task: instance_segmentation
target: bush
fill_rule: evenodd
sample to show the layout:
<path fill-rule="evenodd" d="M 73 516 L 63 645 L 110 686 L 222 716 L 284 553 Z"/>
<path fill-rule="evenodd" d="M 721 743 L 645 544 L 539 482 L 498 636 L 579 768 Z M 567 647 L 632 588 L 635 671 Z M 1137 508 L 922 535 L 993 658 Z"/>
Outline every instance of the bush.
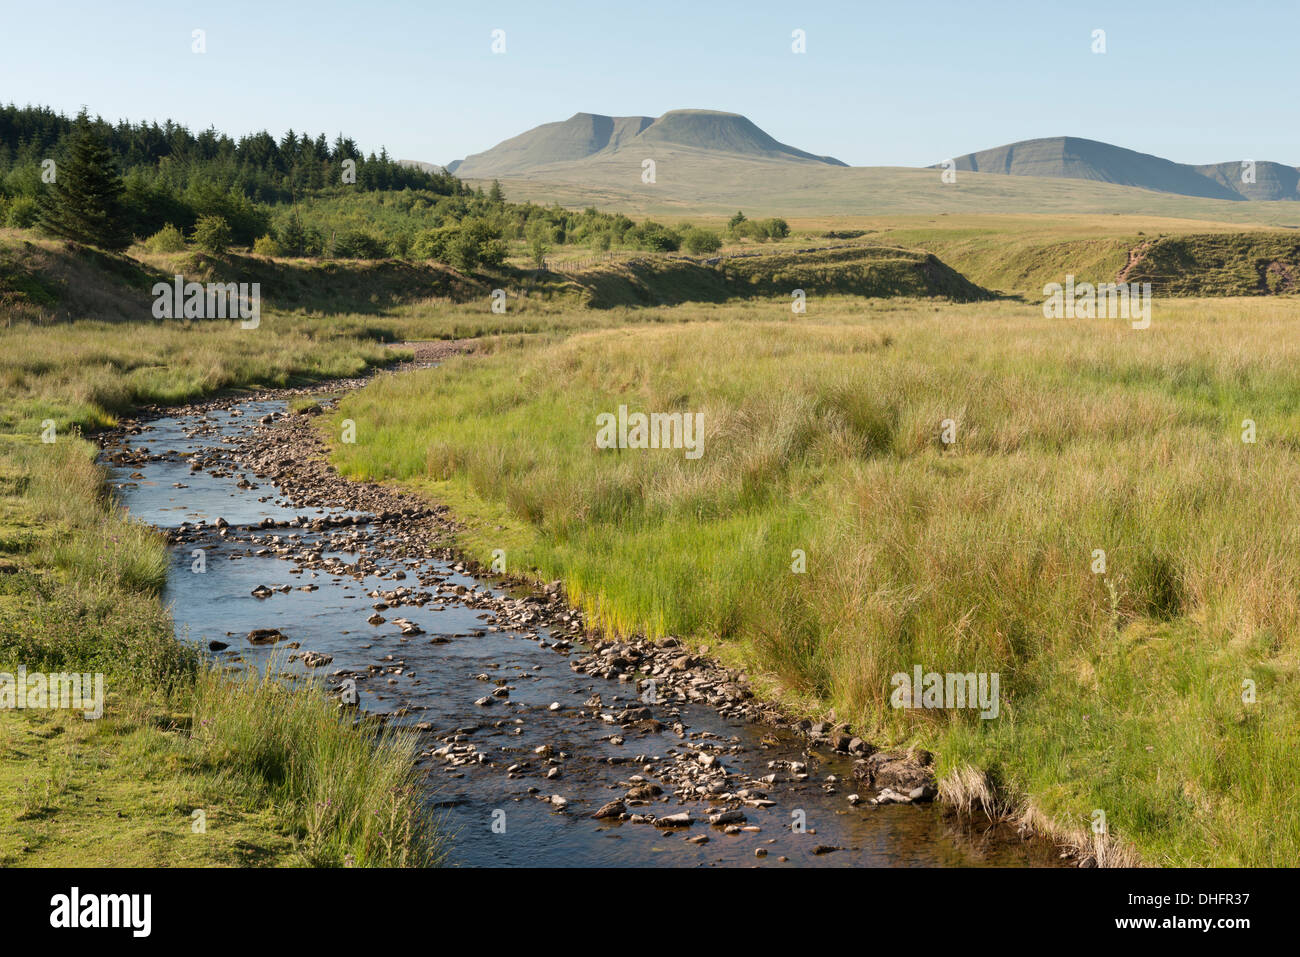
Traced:
<path fill-rule="evenodd" d="M 307 227 L 304 232 L 303 244 L 301 253 L 304 255 L 320 257 L 325 255 L 327 243 L 324 233 L 316 227 Z"/>
<path fill-rule="evenodd" d="M 21 196 L 15 198 L 9 206 L 5 219 L 5 223 L 8 227 L 24 229 L 33 227 L 37 223 L 39 214 L 37 204 L 31 197 Z"/>
<path fill-rule="evenodd" d="M 340 258 L 357 259 L 378 259 L 385 258 L 388 254 L 386 243 L 363 230 L 346 230 L 335 239 L 334 248 L 334 255 Z"/>
<path fill-rule="evenodd" d="M 407 231 L 399 231 L 388 238 L 384 244 L 389 257 L 404 259 L 408 257 L 413 244 L 413 235 Z"/>
<path fill-rule="evenodd" d="M 432 230 L 424 230 L 418 233 L 411 245 L 410 254 L 417 259 L 430 259 L 445 262 L 448 257 L 448 251 L 458 232 L 457 226 L 448 225 Z"/>
<path fill-rule="evenodd" d="M 194 242 L 200 249 L 214 255 L 222 255 L 227 251 L 232 241 L 232 234 L 229 226 L 222 216 L 206 215 L 199 218 L 194 231 Z"/>
<path fill-rule="evenodd" d="M 38 217 L 38 209 L 35 200 L 26 196 L 21 196 L 15 198 L 9 206 L 4 222 L 8 227 L 24 229 L 30 228 L 36 224 Z"/>
<path fill-rule="evenodd" d="M 770 218 L 762 221 L 746 220 L 738 223 L 729 230 L 733 236 L 763 242 L 774 239 L 785 239 L 789 234 L 789 225 L 784 219 L 776 218 Z"/>
<path fill-rule="evenodd" d="M 478 266 L 498 267 L 504 262 L 507 252 L 500 230 L 483 217 L 469 217 L 462 222 L 448 249 L 450 260 L 459 269 L 470 270 Z"/>
<path fill-rule="evenodd" d="M 683 237 L 683 243 L 689 252 L 696 255 L 716 252 L 722 247 L 722 240 L 717 234 L 711 231 L 697 228 L 691 228 L 686 231 Z"/>
<path fill-rule="evenodd" d="M 273 235 L 268 234 L 257 239 L 253 246 L 253 253 L 260 256 L 275 257 L 284 255 L 284 249 Z"/>
<path fill-rule="evenodd" d="M 171 224 L 167 224 L 161 229 L 146 240 L 144 245 L 151 251 L 157 253 L 168 253 L 181 252 L 187 247 L 182 233 L 177 227 Z"/>
<path fill-rule="evenodd" d="M 231 237 L 227 245 L 251 246 L 255 239 L 269 231 L 270 220 L 268 211 L 237 191 L 225 191 L 214 182 L 192 182 L 183 196 L 184 201 L 200 220 L 206 216 L 219 217 L 227 224 Z"/>
<path fill-rule="evenodd" d="M 675 230 L 653 221 L 647 220 L 640 225 L 629 231 L 628 235 L 635 244 L 648 250 L 664 252 L 676 252 L 681 246 L 681 237 Z"/>
<path fill-rule="evenodd" d="M 776 239 L 783 239 L 789 236 L 790 228 L 788 224 L 783 218 L 772 218 L 763 221 L 765 230 L 769 238 Z"/>

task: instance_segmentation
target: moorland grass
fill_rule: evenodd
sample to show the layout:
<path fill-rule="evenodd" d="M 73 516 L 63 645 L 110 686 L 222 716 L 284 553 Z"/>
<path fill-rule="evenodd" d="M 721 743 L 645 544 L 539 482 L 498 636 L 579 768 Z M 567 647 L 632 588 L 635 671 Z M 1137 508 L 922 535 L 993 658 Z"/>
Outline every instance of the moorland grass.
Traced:
<path fill-rule="evenodd" d="M 773 163 L 729 157 L 725 160 L 684 150 L 656 153 L 661 168 L 673 167 L 672 177 L 662 177 L 654 189 L 645 189 L 634 176 L 629 182 L 625 159 L 615 154 L 547 168 L 532 179 L 504 177 L 501 184 L 512 201 L 554 203 L 581 210 L 598 197 L 604 208 L 618 209 L 628 215 L 677 220 L 688 217 L 697 222 L 713 216 L 720 223 L 740 208 L 752 219 L 779 215 L 794 225 L 798 220 L 835 218 L 846 225 L 877 217 L 904 215 L 994 217 L 1010 213 L 1035 216 L 1096 215 L 1100 209 L 1118 217 L 1175 218 L 1242 224 L 1298 225 L 1300 214 L 1293 200 L 1251 201 L 1205 199 L 1093 181 L 958 171 L 956 183 L 943 183 L 940 170 L 884 167 L 847 167 Z"/>
<path fill-rule="evenodd" d="M 236 323 L 195 321 L 153 322 L 22 324 L 4 332 L 5 349 L 0 354 L 0 430 L 33 436 L 46 419 L 53 420 L 59 434 L 74 428 L 88 430 L 111 425 L 117 417 L 146 404 L 177 404 L 232 389 L 282 386 L 358 374 L 394 358 L 382 343 L 357 335 L 349 328 L 334 329 L 287 316 L 264 316 L 258 329 L 244 330 Z"/>
<path fill-rule="evenodd" d="M 750 667 L 772 692 L 814 711 L 830 707 L 876 737 L 935 747 L 951 782 L 976 770 L 1068 834 L 1084 834 L 1095 810 L 1105 810 L 1111 835 L 1152 864 L 1288 864 L 1300 850 L 1300 804 L 1290 755 L 1300 742 L 1300 706 L 1294 693 L 1300 620 L 1299 412 L 1294 403 L 1300 346 L 1290 334 L 1300 308 L 1294 299 L 1158 301 L 1151 329 L 1137 331 L 1121 320 L 1046 321 L 1037 305 L 817 301 L 805 318 L 779 318 L 779 305 L 738 304 L 712 309 L 707 320 L 600 330 L 445 363 L 441 369 L 375 382 L 344 400 L 337 415 L 357 421 L 356 444 L 335 446 L 335 462 L 354 478 L 402 480 L 448 501 L 467 521 L 464 543 L 482 559 L 504 546 L 509 570 L 564 580 L 570 596 L 610 630 L 699 637 Z M 890 707 L 890 676 L 918 665 L 937 672 L 999 672 L 1003 699 L 999 719 Z M 596 448 L 596 414 L 617 408 L 704 413 L 704 455 L 692 462 L 679 450 L 604 450 Z M 1243 419 L 1255 421 L 1256 442 L 1242 442 Z M 806 553 L 806 572 L 792 572 L 795 549 Z M 1095 550 L 1105 550 L 1105 573 L 1094 572 Z M 943 420 L 952 420 L 955 442 L 943 442 Z M 694 306 L 661 312 L 696 319 Z"/>
<path fill-rule="evenodd" d="M 297 847 L 305 862 L 314 866 L 432 866 L 442 861 L 445 839 L 423 807 L 423 776 L 415 769 L 418 745 L 413 735 L 384 727 L 377 721 L 362 719 L 359 724 L 340 719 L 337 704 L 326 698 L 319 686 L 290 687 L 274 677 L 273 664 L 261 674 L 251 670 L 236 680 L 210 669 L 200 676 L 195 691 L 192 733 L 200 764 L 221 774 L 227 793 L 245 791 L 254 807 L 267 801 L 293 822 Z"/>

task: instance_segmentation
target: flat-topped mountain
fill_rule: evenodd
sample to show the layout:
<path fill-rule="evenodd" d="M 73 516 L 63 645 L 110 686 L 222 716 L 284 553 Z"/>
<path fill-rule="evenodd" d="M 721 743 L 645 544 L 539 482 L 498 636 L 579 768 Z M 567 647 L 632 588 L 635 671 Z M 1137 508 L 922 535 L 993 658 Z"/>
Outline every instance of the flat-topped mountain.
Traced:
<path fill-rule="evenodd" d="M 683 149 L 734 157 L 837 166 L 847 165 L 832 157 L 820 156 L 780 143 L 743 115 L 709 110 L 672 110 L 657 118 L 643 116 L 615 117 L 580 112 L 564 121 L 545 124 L 506 140 L 491 149 L 448 164 L 447 169 L 461 178 L 477 179 L 527 175 L 541 169 L 631 151 L 638 166 L 643 157 L 653 157 L 656 150 Z"/>
<path fill-rule="evenodd" d="M 1197 166 L 1179 163 L 1105 143 L 1076 137 L 1063 136 L 1028 140 L 968 154 L 954 159 L 956 170 L 1010 175 L 1090 180 L 1194 197 L 1234 200 L 1300 200 L 1300 169 L 1266 161 L 1254 162 L 1253 182 L 1244 182 L 1242 161 Z"/>

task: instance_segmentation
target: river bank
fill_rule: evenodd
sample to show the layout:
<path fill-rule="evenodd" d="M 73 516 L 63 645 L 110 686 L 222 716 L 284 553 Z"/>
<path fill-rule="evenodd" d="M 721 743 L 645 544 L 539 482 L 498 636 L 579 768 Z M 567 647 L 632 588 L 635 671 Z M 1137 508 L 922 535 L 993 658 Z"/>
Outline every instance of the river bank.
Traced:
<path fill-rule="evenodd" d="M 109 410 L 122 407 L 125 375 L 110 370 L 123 338 L 113 329 L 83 323 L 75 348 L 33 352 L 16 343 L 0 408 L 0 671 L 34 677 L 89 673 L 102 690 L 102 717 L 89 721 L 81 712 L 33 697 L 0 711 L 0 862 L 8 866 L 397 866 L 438 862 L 440 837 L 425 827 L 420 803 L 406 790 L 414 766 L 401 741 L 369 722 L 342 721 L 324 696 L 250 674 L 240 680 L 208 670 L 193 647 L 176 641 L 172 619 L 161 602 L 170 556 L 162 537 L 123 511 L 106 489 L 94 446 L 78 432 L 114 420 Z M 167 353 L 169 332 L 150 342 L 165 362 L 153 369 L 143 395 L 191 394 L 200 378 L 216 387 L 276 379 L 286 368 L 306 376 L 326 362 L 338 371 L 365 368 L 367 358 L 331 348 L 308 355 L 275 336 L 227 378 L 212 376 L 206 348 Z M 24 332 L 33 339 L 66 341 L 66 329 Z M 206 329 L 193 335 L 207 343 L 219 336 Z"/>

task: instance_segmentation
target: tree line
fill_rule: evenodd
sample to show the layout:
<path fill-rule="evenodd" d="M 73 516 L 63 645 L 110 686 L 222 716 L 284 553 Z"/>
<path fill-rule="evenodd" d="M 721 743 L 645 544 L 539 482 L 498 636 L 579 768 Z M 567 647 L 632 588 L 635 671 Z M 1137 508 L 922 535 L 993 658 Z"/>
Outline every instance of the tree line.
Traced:
<path fill-rule="evenodd" d="M 352 138 L 286 134 L 278 140 L 264 132 L 233 138 L 210 129 L 196 135 L 178 123 L 109 123 L 84 111 L 70 119 L 45 107 L 0 106 L 0 225 L 35 229 L 109 250 L 121 250 L 138 241 L 159 252 L 177 252 L 192 246 L 218 255 L 236 246 L 267 255 L 355 258 L 410 257 L 436 259 L 469 269 L 503 264 L 510 242 L 520 242 L 539 266 L 556 246 L 580 245 L 601 251 L 616 248 L 707 253 L 718 250 L 724 237 L 707 229 L 634 221 L 625 215 L 508 202 L 500 185 L 474 189 L 440 168 L 428 170 L 395 162 L 384 149 L 364 155 Z M 740 213 L 726 231 L 727 237 L 782 238 L 789 230 L 780 219 L 749 224 Z"/>

